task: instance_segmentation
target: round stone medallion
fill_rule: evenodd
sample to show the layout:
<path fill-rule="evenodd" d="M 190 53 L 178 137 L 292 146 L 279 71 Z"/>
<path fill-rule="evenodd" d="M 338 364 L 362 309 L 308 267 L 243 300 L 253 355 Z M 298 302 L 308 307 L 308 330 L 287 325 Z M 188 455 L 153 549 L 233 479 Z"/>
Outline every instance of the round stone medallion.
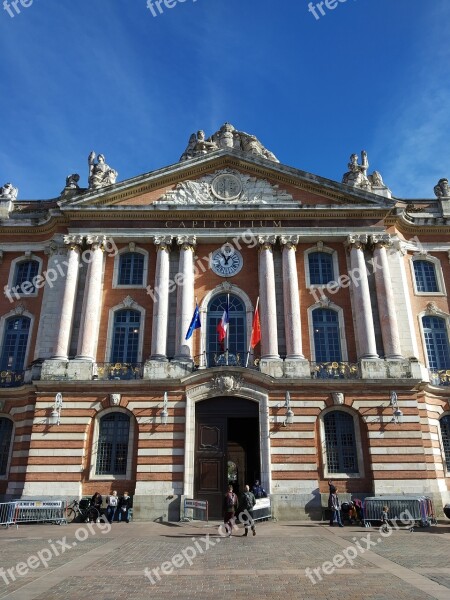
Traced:
<path fill-rule="evenodd" d="M 212 193 L 220 200 L 228 201 L 237 199 L 240 195 L 242 191 L 242 184 L 239 178 L 232 174 L 221 174 L 214 178 L 211 184 Z"/>

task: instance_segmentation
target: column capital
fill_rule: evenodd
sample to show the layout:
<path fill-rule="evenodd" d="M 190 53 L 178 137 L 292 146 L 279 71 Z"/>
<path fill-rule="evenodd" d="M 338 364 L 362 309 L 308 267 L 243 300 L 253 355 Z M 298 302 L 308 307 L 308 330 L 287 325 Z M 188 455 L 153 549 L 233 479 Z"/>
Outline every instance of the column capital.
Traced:
<path fill-rule="evenodd" d="M 102 235 L 87 235 L 86 238 L 86 243 L 92 247 L 94 249 L 98 249 L 104 250 L 104 246 L 107 240 L 106 236 Z"/>
<path fill-rule="evenodd" d="M 176 238 L 177 243 L 183 251 L 184 250 L 189 250 L 194 251 L 196 243 L 196 236 L 194 235 L 178 235 Z"/>
<path fill-rule="evenodd" d="M 279 239 L 283 250 L 285 249 L 289 250 L 293 249 L 295 252 L 297 249 L 297 245 L 299 242 L 299 236 L 297 235 L 282 235 Z"/>
<path fill-rule="evenodd" d="M 155 236 L 153 241 L 157 251 L 170 251 L 173 238 L 174 237 L 170 235 L 166 236 L 162 235 L 159 235 Z"/>
<path fill-rule="evenodd" d="M 392 247 L 393 245 L 393 240 L 391 235 L 389 234 L 384 233 L 382 234 L 373 234 L 370 236 L 372 243 L 375 248 L 388 247 Z"/>
<path fill-rule="evenodd" d="M 369 235 L 365 234 L 350 234 L 347 238 L 345 243 L 346 247 L 350 249 L 354 248 L 359 249 L 364 249 L 368 242 Z"/>
<path fill-rule="evenodd" d="M 83 243 L 84 238 L 82 235 L 78 234 L 75 235 L 71 234 L 67 234 L 69 235 L 64 235 L 64 239 L 63 240 L 65 245 L 69 246 L 69 249 L 80 249 Z"/>
<path fill-rule="evenodd" d="M 277 239 L 277 235 L 260 235 L 258 236 L 257 236 L 259 247 L 260 245 L 260 250 L 268 250 L 272 251 L 272 246 L 276 243 Z"/>

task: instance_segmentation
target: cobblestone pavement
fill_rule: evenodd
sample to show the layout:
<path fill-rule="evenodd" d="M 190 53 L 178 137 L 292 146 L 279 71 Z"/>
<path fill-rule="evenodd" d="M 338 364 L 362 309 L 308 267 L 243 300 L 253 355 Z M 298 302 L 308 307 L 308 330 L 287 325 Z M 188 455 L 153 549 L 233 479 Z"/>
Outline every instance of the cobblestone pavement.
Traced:
<path fill-rule="evenodd" d="M 256 536 L 243 537 L 241 527 L 231 539 L 219 535 L 218 524 L 196 524 L 114 523 L 111 528 L 107 525 L 30 525 L 0 530 L 0 599 L 27 600 L 84 600 L 92 596 L 99 600 L 138 600 L 152 598 L 159 600 L 181 597 L 185 600 L 209 600 L 231 593 L 233 600 L 259 597 L 281 600 L 291 598 L 308 600 L 341 598 L 347 600 L 450 600 L 450 524 L 415 531 L 399 530 L 383 537 L 378 530 L 354 527 L 330 528 L 323 524 L 285 523 L 258 523 Z"/>

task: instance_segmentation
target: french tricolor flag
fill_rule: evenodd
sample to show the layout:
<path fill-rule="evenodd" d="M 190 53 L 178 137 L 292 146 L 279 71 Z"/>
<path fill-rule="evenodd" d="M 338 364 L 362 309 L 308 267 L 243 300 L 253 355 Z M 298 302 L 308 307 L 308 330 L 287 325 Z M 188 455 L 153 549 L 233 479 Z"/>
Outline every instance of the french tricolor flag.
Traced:
<path fill-rule="evenodd" d="M 221 319 L 217 327 L 218 336 L 218 340 L 222 345 L 227 335 L 228 328 L 229 324 L 229 296 L 227 295 L 226 307 L 224 311 Z"/>

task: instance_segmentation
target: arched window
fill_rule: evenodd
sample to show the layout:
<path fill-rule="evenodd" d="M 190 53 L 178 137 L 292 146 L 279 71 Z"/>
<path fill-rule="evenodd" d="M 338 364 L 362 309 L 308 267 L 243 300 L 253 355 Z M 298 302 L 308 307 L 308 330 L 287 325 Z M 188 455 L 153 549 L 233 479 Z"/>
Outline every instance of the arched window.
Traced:
<path fill-rule="evenodd" d="M 208 307 L 207 330 L 207 342 L 206 346 L 208 355 L 219 354 L 228 348 L 229 352 L 235 355 L 246 353 L 246 312 L 244 303 L 236 296 L 229 294 L 229 315 L 228 336 L 223 345 L 219 342 L 217 327 L 227 306 L 227 294 L 220 294 L 212 299 Z"/>
<path fill-rule="evenodd" d="M 316 308 L 312 313 L 314 338 L 315 362 L 321 362 L 342 361 L 339 324 L 339 318 L 336 311 L 329 309 Z"/>
<path fill-rule="evenodd" d="M 446 415 L 440 419 L 440 424 L 442 441 L 443 443 L 444 455 L 446 466 L 446 470 L 450 472 L 450 415 Z"/>
<path fill-rule="evenodd" d="M 9 419 L 4 418 L 0 418 L 0 476 L 6 476 L 9 459 L 12 437 L 13 426 L 13 422 Z"/>
<path fill-rule="evenodd" d="M 413 262 L 416 285 L 417 292 L 426 292 L 431 293 L 440 291 L 436 274 L 435 265 L 431 261 L 423 260 L 414 260 Z"/>
<path fill-rule="evenodd" d="M 112 349 L 110 362 L 119 363 L 136 363 L 138 358 L 140 327 L 141 315 L 139 311 L 131 310 L 119 310 L 114 313 L 114 320 L 112 342 Z"/>
<path fill-rule="evenodd" d="M 139 286 L 143 285 L 144 263 L 145 258 L 143 254 L 135 252 L 128 252 L 120 255 L 119 266 L 118 285 L 132 285 Z"/>
<path fill-rule="evenodd" d="M 127 471 L 127 465 L 129 441 L 130 429 L 130 416 L 121 412 L 111 412 L 100 419 L 96 466 L 95 475 L 126 475 Z"/>
<path fill-rule="evenodd" d="M 358 473 L 358 465 L 354 423 L 353 416 L 343 411 L 336 410 L 328 413 L 324 416 L 324 428 L 326 451 L 327 470 L 329 474 L 334 473 Z"/>
<path fill-rule="evenodd" d="M 18 287 L 27 282 L 31 284 L 27 286 L 26 291 L 20 292 L 28 295 L 34 293 L 36 289 L 33 283 L 33 280 L 37 275 L 39 271 L 39 262 L 35 260 L 24 261 L 18 262 L 15 269 L 14 278 L 14 287 Z"/>
<path fill-rule="evenodd" d="M 30 327 L 30 319 L 26 317 L 10 317 L 6 322 L 5 331 L 2 344 L 0 363 L 1 370 L 6 370 L 18 372 L 23 371 Z"/>
<path fill-rule="evenodd" d="M 423 329 L 429 365 L 430 369 L 445 370 L 450 369 L 450 354 L 446 322 L 443 318 L 432 316 L 424 316 L 422 319 Z"/>
<path fill-rule="evenodd" d="M 310 285 L 326 285 L 335 279 L 333 269 L 333 259 L 332 254 L 323 252 L 312 252 L 308 254 L 309 274 L 309 281 Z"/>

